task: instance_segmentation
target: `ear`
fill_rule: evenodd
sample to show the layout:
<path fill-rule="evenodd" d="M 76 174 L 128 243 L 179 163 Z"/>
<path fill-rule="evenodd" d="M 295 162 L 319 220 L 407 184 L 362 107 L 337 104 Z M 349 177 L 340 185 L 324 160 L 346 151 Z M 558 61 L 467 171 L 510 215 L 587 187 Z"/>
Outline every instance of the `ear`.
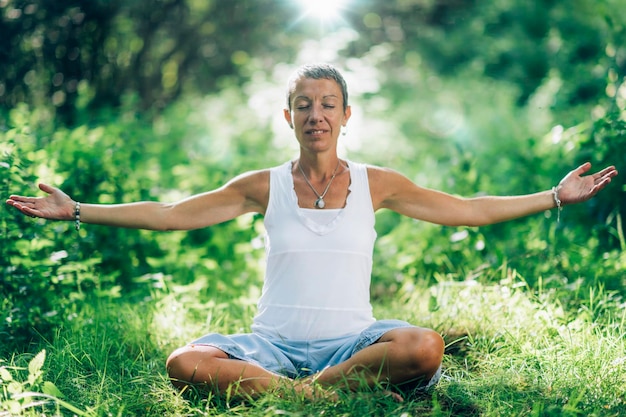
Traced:
<path fill-rule="evenodd" d="M 284 117 L 290 127 L 291 128 L 293 129 L 294 128 L 292 120 L 291 113 L 289 110 L 290 109 L 284 109 Z"/>
<path fill-rule="evenodd" d="M 346 108 L 344 115 L 344 121 L 342 125 L 345 126 L 346 126 L 347 123 L 351 116 L 351 107 L 348 105 Z"/>

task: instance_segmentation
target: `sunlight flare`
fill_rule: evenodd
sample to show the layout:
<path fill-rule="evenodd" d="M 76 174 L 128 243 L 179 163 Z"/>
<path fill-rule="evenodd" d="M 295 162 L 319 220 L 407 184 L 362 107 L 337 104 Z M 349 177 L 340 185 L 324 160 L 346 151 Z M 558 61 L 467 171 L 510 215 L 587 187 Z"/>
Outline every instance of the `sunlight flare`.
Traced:
<path fill-rule="evenodd" d="M 347 8 L 349 0 L 295 0 L 303 10 L 303 14 L 301 18 L 317 19 L 322 23 L 328 23 L 343 20 L 343 13 Z"/>

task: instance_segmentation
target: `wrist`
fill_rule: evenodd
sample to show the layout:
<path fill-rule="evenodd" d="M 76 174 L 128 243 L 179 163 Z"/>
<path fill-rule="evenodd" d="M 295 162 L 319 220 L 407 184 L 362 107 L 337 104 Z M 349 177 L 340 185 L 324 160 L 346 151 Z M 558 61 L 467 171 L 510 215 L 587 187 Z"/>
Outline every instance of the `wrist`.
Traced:
<path fill-rule="evenodd" d="M 77 231 L 80 230 L 81 217 L 81 206 L 80 202 L 76 201 L 75 203 L 74 201 L 73 221 L 75 222 L 75 228 Z"/>
<path fill-rule="evenodd" d="M 552 196 L 554 204 L 554 206 L 557 210 L 557 222 L 561 221 L 560 220 L 560 216 L 563 206 L 563 204 L 560 198 L 559 193 L 561 187 L 562 186 L 559 185 L 552 187 Z"/>

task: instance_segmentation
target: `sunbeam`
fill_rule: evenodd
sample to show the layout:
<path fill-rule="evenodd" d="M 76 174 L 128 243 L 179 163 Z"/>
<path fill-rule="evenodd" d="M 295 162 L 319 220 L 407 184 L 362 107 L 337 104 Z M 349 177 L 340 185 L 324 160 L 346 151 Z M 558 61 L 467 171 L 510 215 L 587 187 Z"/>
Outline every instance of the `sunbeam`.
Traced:
<path fill-rule="evenodd" d="M 306 20 L 318 22 L 321 28 L 326 29 L 336 27 L 345 22 L 343 15 L 347 10 L 350 0 L 293 0 L 303 11 L 297 20 L 298 23 Z"/>

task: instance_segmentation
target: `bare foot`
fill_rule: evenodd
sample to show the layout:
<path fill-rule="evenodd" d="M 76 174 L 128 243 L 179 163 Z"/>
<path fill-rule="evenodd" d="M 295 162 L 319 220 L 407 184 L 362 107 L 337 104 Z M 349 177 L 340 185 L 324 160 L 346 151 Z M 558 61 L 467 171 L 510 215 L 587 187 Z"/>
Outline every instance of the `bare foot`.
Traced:
<path fill-rule="evenodd" d="M 397 402 L 400 403 L 404 402 L 404 401 L 403 397 L 399 394 L 395 392 L 389 390 L 385 390 L 384 392 L 383 390 L 383 396 L 388 396 L 390 397 Z"/>
<path fill-rule="evenodd" d="M 295 391 L 304 396 L 304 398 L 311 400 L 315 400 L 338 401 L 339 399 L 338 391 L 333 387 L 329 387 L 323 386 L 315 382 L 314 376 L 293 381 L 294 385 Z M 389 390 L 380 390 L 382 391 L 367 392 L 375 396 L 388 397 L 399 403 L 405 402 L 403 398 L 399 393 Z"/>

